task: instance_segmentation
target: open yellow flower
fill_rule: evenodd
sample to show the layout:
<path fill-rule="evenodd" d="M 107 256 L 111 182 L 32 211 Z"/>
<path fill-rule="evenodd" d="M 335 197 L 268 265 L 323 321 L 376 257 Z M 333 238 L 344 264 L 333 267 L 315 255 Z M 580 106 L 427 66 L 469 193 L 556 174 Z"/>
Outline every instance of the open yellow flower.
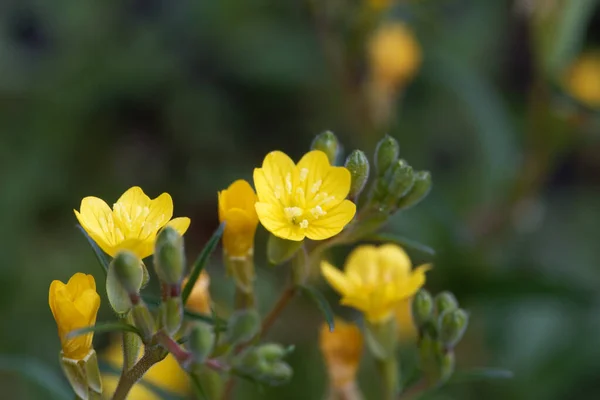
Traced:
<path fill-rule="evenodd" d="M 252 254 L 254 243 L 254 237 L 258 223 L 258 218 L 255 207 L 257 197 L 254 191 L 248 182 L 244 180 L 237 180 L 226 189 L 218 193 L 219 217 L 219 222 L 226 222 L 223 237 L 223 244 L 226 254 L 231 257 L 244 258 Z"/>
<path fill-rule="evenodd" d="M 412 263 L 403 249 L 396 245 L 386 244 L 379 247 L 365 245 L 357 247 L 349 256 L 343 273 L 325 261 L 321 262 L 321 270 L 323 275 L 332 287 L 342 295 L 341 304 L 347 305 L 362 311 L 369 322 L 376 324 L 386 322 L 392 317 L 395 309 L 401 302 L 413 296 L 425 283 L 425 272 L 431 268 L 426 264 L 411 271 Z"/>
<path fill-rule="evenodd" d="M 332 167 L 325 153 L 321 151 L 312 151 L 306 154 L 297 165 L 283 152 L 273 151 L 265 157 L 262 167 L 254 170 L 254 182 L 258 197 L 256 209 L 259 219 L 263 226 L 275 236 L 292 241 L 300 241 L 307 237 L 314 240 L 323 240 L 338 234 L 352 219 L 356 211 L 355 204 L 346 199 L 350 189 L 351 179 L 350 173 L 345 167 Z"/>
<path fill-rule="evenodd" d="M 96 290 L 96 285 L 93 276 L 80 273 L 75 273 L 65 285 L 62 281 L 55 280 L 51 283 L 49 291 L 49 305 L 57 325 L 63 353 L 66 358 L 77 360 L 84 359 L 91 349 L 93 336 L 92 332 L 72 338 L 66 338 L 70 331 L 81 328 L 94 325 L 100 304 L 100 298 Z"/>
<path fill-rule="evenodd" d="M 190 219 L 186 217 L 171 219 L 173 214 L 173 205 L 172 198 L 168 193 L 164 193 L 152 200 L 144 193 L 140 187 L 132 187 L 123 194 L 113 206 L 112 210 L 103 200 L 95 197 L 86 197 L 81 201 L 80 211 L 74 210 L 76 216 L 82 227 L 104 252 L 113 257 L 120 250 L 129 250 L 142 259 L 149 256 L 153 253 L 156 236 L 159 230 L 166 225 L 172 226 L 183 236 L 190 224 Z"/>
<path fill-rule="evenodd" d="M 210 282 L 210 278 L 206 270 L 203 270 L 200 275 L 198 279 L 194 285 L 187 300 L 186 305 L 187 308 L 198 313 L 209 314 L 211 313 L 211 301 L 209 289 Z"/>
<path fill-rule="evenodd" d="M 323 324 L 320 331 L 319 342 L 320 348 L 325 360 L 332 387 L 339 390 L 355 381 L 363 350 L 363 339 L 359 328 L 355 325 L 336 318 L 335 321 L 335 330 L 331 333 L 327 324 Z"/>

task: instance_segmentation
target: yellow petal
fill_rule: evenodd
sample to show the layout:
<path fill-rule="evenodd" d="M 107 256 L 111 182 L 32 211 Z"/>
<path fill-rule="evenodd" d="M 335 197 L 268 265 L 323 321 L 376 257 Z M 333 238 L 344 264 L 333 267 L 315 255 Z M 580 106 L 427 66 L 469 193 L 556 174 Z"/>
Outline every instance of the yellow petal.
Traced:
<path fill-rule="evenodd" d="M 362 245 L 357 247 L 351 252 L 346 261 L 345 271 L 349 275 L 356 276 L 356 279 L 360 279 L 363 284 L 376 284 L 379 278 L 377 262 L 377 247 L 370 245 Z"/>
<path fill-rule="evenodd" d="M 287 220 L 287 219 L 283 214 L 282 208 L 266 203 L 257 202 L 255 206 L 260 222 L 269 232 L 278 237 L 289 240 L 298 241 L 303 240 L 305 236 L 304 231 Z"/>
<path fill-rule="evenodd" d="M 356 210 L 355 204 L 348 200 L 345 200 L 335 208 L 329 210 L 326 215 L 311 221 L 306 232 L 307 237 L 314 240 L 323 240 L 336 235 L 341 232 L 346 225 L 352 220 L 355 214 Z"/>
<path fill-rule="evenodd" d="M 290 184 L 293 188 L 297 173 L 294 162 L 284 153 L 279 151 L 273 151 L 266 156 L 263 162 L 262 167 L 254 170 L 254 181 L 259 201 L 275 204 L 280 202 L 280 199 L 286 201 L 290 195 L 289 190 Z"/>
<path fill-rule="evenodd" d="M 343 296 L 352 293 L 353 289 L 352 285 L 347 279 L 345 275 L 339 270 L 327 262 L 322 260 L 321 265 L 321 271 L 323 276 L 334 289 Z"/>
<path fill-rule="evenodd" d="M 249 216 L 247 212 L 238 208 L 227 210 L 223 221 L 226 221 L 225 229 L 223 235 L 223 246 L 228 255 L 239 257 L 246 256 L 253 247 L 255 233 L 258 221 Z M 253 212 L 256 216 L 256 211 Z"/>
<path fill-rule="evenodd" d="M 51 311 L 55 320 L 58 322 L 58 310 L 56 304 L 56 300 L 59 291 L 64 289 L 66 285 L 62 282 L 58 280 L 54 280 L 51 284 L 49 290 L 49 300 L 48 300 Z"/>
<path fill-rule="evenodd" d="M 142 382 L 151 384 L 159 388 L 174 394 L 185 395 L 189 390 L 189 382 L 187 374 L 183 371 L 174 357 L 170 353 L 166 358 L 153 366 L 144 376 Z"/>
<path fill-rule="evenodd" d="M 173 212 L 173 202 L 171 196 L 167 193 L 163 193 L 155 199 L 150 201 L 150 210 L 148 215 L 146 218 L 146 223 L 150 223 L 155 226 L 157 230 L 165 225 L 172 218 Z"/>
<path fill-rule="evenodd" d="M 314 197 L 319 193 L 326 193 L 328 197 L 333 196 L 332 201 L 321 204 L 324 209 L 335 206 L 344 200 L 347 196 L 349 192 L 351 183 L 351 176 L 349 171 L 343 167 L 330 167 L 329 160 L 323 151 L 311 151 L 303 156 L 299 163 L 297 169 L 301 177 L 305 178 L 302 182 L 307 201 L 308 207 L 313 207 L 319 204 L 321 199 Z"/>
<path fill-rule="evenodd" d="M 257 201 L 257 197 L 254 191 L 248 182 L 244 180 L 237 180 L 230 185 L 227 189 L 219 193 L 219 202 L 220 218 L 222 218 L 222 213 L 227 210 L 238 209 L 245 211 L 248 215 L 258 221 L 254 205 Z"/>
<path fill-rule="evenodd" d="M 189 227 L 191 222 L 190 218 L 186 217 L 179 217 L 173 219 L 167 223 L 167 226 L 169 226 L 175 229 L 180 235 L 184 235 L 187 230 Z"/>
<path fill-rule="evenodd" d="M 411 297 L 425 284 L 426 278 L 425 273 L 431 269 L 431 265 L 427 264 L 418 267 L 414 269 L 408 280 L 403 280 L 404 286 L 402 291 L 404 298 Z"/>
<path fill-rule="evenodd" d="M 409 274 L 412 267 L 412 263 L 406 252 L 401 247 L 394 244 L 385 244 L 378 247 L 378 262 L 382 270 L 389 271 L 393 276 L 402 277 L 408 277 Z"/>
<path fill-rule="evenodd" d="M 74 210 L 76 216 L 82 227 L 103 251 L 112 256 L 113 247 L 117 239 L 115 236 L 115 222 L 113 218 L 112 211 L 108 205 L 102 200 L 92 196 L 83 198 L 80 207 L 80 211 Z"/>
<path fill-rule="evenodd" d="M 151 204 L 151 200 L 143 191 L 140 187 L 134 186 L 126 191 L 116 202 L 122 205 L 127 213 L 130 215 L 134 215 L 136 214 L 135 210 L 136 206 L 142 207 L 146 207 L 150 208 Z"/>
<path fill-rule="evenodd" d="M 74 298 L 80 297 L 84 291 L 91 289 L 94 291 L 96 290 L 96 284 L 93 276 L 88 274 L 80 273 L 75 273 L 69 280 L 66 286 L 69 293 L 71 293 Z"/>

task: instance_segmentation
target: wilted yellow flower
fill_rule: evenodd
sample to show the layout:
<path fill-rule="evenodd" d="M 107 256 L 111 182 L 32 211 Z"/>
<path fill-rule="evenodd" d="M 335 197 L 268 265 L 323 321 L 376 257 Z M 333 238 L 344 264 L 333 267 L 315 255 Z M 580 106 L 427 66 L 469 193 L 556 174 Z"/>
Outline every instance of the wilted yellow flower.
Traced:
<path fill-rule="evenodd" d="M 402 248 L 393 244 L 386 244 L 379 247 L 365 245 L 357 247 L 349 256 L 343 273 L 325 261 L 320 264 L 322 273 L 331 286 L 342 295 L 341 303 L 355 308 L 363 312 L 367 320 L 372 323 L 382 323 L 392 318 L 395 308 L 403 301 L 413 296 L 425 283 L 425 273 L 430 267 L 426 264 L 411 271 L 412 264 L 409 258 Z"/>
<path fill-rule="evenodd" d="M 203 270 L 191 291 L 186 303 L 186 308 L 187 308 L 193 311 L 205 314 L 210 314 L 211 310 L 210 305 L 211 301 L 209 289 L 210 282 L 210 278 L 207 272 Z"/>
<path fill-rule="evenodd" d="M 335 389 L 340 389 L 355 381 L 361 358 L 363 349 L 363 339 L 359 328 L 355 325 L 336 318 L 335 321 L 335 330 L 331 333 L 327 324 L 323 324 L 320 331 L 319 343 L 321 351 L 325 359 L 331 384 Z"/>
<path fill-rule="evenodd" d="M 81 201 L 80 211 L 74 210 L 76 216 L 82 227 L 104 252 L 113 257 L 121 250 L 129 250 L 142 259 L 149 256 L 153 253 L 156 236 L 159 230 L 166 225 L 172 226 L 183 236 L 190 224 L 190 219 L 186 217 L 171 219 L 173 214 L 173 205 L 172 198 L 167 192 L 152 200 L 144 193 L 140 187 L 132 187 L 123 194 L 113 206 L 112 210 L 103 200 L 95 197 L 86 197 Z"/>
<path fill-rule="evenodd" d="M 567 71 L 564 80 L 564 84 L 569 94 L 579 101 L 592 108 L 600 108 L 600 50 L 594 50 L 582 54 Z"/>
<path fill-rule="evenodd" d="M 287 240 L 300 241 L 307 237 L 314 240 L 323 240 L 338 234 L 352 219 L 356 211 L 355 204 L 346 199 L 350 189 L 351 179 L 350 173 L 345 167 L 332 167 L 325 153 L 321 151 L 311 151 L 304 156 L 297 165 L 283 152 L 273 151 L 265 157 L 262 167 L 254 170 L 254 181 L 259 201 L 255 204 L 258 216 L 263 226 L 274 235 Z"/>
<path fill-rule="evenodd" d="M 77 360 L 83 359 L 88 354 L 92 347 L 93 332 L 72 338 L 66 338 L 72 330 L 94 325 L 100 304 L 100 298 L 96 290 L 96 285 L 93 276 L 80 273 L 75 273 L 65 285 L 62 281 L 55 280 L 51 283 L 49 291 L 49 305 L 57 325 L 63 353 L 66 358 Z"/>
<path fill-rule="evenodd" d="M 409 27 L 402 23 L 397 22 L 385 24 L 379 28 L 369 42 L 369 63 L 372 75 L 378 86 L 390 87 L 395 87 L 400 84 L 409 80 L 413 77 L 420 66 L 422 59 L 421 48 Z"/>
<path fill-rule="evenodd" d="M 417 329 L 414 322 L 412 315 L 412 296 L 411 298 L 401 301 L 395 309 L 395 317 L 399 335 L 400 342 L 410 342 L 414 340 L 417 336 Z"/>
<path fill-rule="evenodd" d="M 258 218 L 255 207 L 257 197 L 254 191 L 248 182 L 244 180 L 237 180 L 226 189 L 218 193 L 219 217 L 219 222 L 226 222 L 223 237 L 223 244 L 225 251 L 228 256 L 239 258 L 244 258 L 253 253 L 254 237 L 258 223 Z"/>

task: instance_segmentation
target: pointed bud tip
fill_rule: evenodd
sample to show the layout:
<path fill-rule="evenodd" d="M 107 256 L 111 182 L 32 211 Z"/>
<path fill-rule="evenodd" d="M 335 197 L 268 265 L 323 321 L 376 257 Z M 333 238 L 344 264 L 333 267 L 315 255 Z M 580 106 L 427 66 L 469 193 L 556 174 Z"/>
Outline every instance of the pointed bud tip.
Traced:
<path fill-rule="evenodd" d="M 349 194 L 349 197 L 354 197 L 360 194 L 364 188 L 368 180 L 370 171 L 370 164 L 364 152 L 359 150 L 353 150 L 347 158 L 345 164 L 345 168 L 348 169 L 351 175 L 351 186 Z"/>
<path fill-rule="evenodd" d="M 438 316 L 442 315 L 444 312 L 452 310 L 458 308 L 458 302 L 455 296 L 451 292 L 447 291 L 443 291 L 436 295 L 435 300 L 436 311 Z"/>
<path fill-rule="evenodd" d="M 183 278 L 185 270 L 185 259 L 183 238 L 173 227 L 167 226 L 161 230 L 156 239 L 154 257 L 154 264 L 156 272 L 162 282 L 171 285 L 176 285 L 180 284 Z"/>
<path fill-rule="evenodd" d="M 316 136 L 313 141 L 311 145 L 311 150 L 319 150 L 324 152 L 327 156 L 331 165 L 335 164 L 339 153 L 340 153 L 340 144 L 338 139 L 336 135 L 331 131 L 324 131 Z"/>
<path fill-rule="evenodd" d="M 375 163 L 377 174 L 381 176 L 398 160 L 399 154 L 399 145 L 397 141 L 392 137 L 386 134 L 378 143 L 375 152 Z"/>

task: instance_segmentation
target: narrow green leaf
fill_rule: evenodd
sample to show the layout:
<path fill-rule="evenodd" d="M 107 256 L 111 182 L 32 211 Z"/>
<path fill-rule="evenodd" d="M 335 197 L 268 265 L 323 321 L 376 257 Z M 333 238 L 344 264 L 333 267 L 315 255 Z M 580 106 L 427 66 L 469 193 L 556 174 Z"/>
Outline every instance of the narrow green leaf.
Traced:
<path fill-rule="evenodd" d="M 329 330 L 332 331 L 334 330 L 334 315 L 330 305 L 323 295 L 315 288 L 310 286 L 304 285 L 299 285 L 300 291 L 310 299 L 315 302 L 320 311 L 322 312 L 326 321 L 329 326 Z"/>
<path fill-rule="evenodd" d="M 401 245 L 403 247 L 421 252 L 431 256 L 435 256 L 435 250 L 428 246 L 411 239 L 393 234 L 387 233 L 378 233 L 366 237 L 365 240 L 368 240 L 380 242 L 390 242 Z"/>
<path fill-rule="evenodd" d="M 460 383 L 487 380 L 512 379 L 514 375 L 512 371 L 503 369 L 495 368 L 476 368 L 469 370 L 456 372 L 449 383 Z"/>
<path fill-rule="evenodd" d="M 85 230 L 81 225 L 77 225 L 78 229 L 82 232 L 85 237 L 90 245 L 98 261 L 103 268 L 103 271 L 106 276 L 110 262 L 110 257 L 104 253 L 104 252 L 88 234 Z"/>
<path fill-rule="evenodd" d="M 199 377 L 192 373 L 192 374 L 189 375 L 194 389 L 195 397 L 198 399 L 208 400 L 208 399 L 201 383 Z"/>
<path fill-rule="evenodd" d="M 92 332 L 96 333 L 115 332 L 132 332 L 137 334 L 141 336 L 140 332 L 135 326 L 122 322 L 116 321 L 114 322 L 100 323 L 95 325 L 82 328 L 71 331 L 67 336 L 67 338 L 72 338 Z"/>
<path fill-rule="evenodd" d="M 53 371 L 53 369 L 36 359 L 22 356 L 8 356 L 0 355 L 0 371 L 4 371 L 18 374 L 37 384 L 46 390 L 52 399 L 60 400 L 71 399 L 74 395 L 72 390 L 64 384 L 64 380 Z"/>
<path fill-rule="evenodd" d="M 182 292 L 182 299 L 184 304 L 185 304 L 196 282 L 207 263 L 210 256 L 216 247 L 223 233 L 223 232 L 226 223 L 222 222 L 205 246 L 194 264 L 189 278 Z"/>

